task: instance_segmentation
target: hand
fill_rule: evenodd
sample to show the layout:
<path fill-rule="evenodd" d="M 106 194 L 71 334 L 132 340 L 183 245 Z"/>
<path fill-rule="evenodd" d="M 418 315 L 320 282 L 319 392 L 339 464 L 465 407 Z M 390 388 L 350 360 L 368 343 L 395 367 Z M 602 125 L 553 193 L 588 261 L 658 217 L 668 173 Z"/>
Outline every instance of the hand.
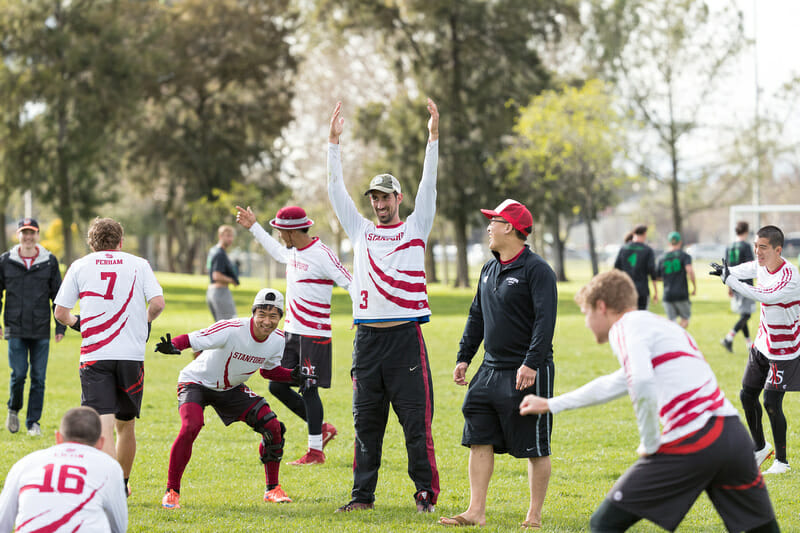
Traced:
<path fill-rule="evenodd" d="M 80 332 L 81 328 L 80 323 L 80 315 L 73 315 L 76 319 L 76 321 L 71 325 L 69 325 L 70 328 L 78 332 Z"/>
<path fill-rule="evenodd" d="M 723 257 L 722 261 L 722 265 L 715 263 L 710 263 L 713 270 L 708 273 L 711 275 L 719 276 L 724 284 L 730 275 L 727 259 Z"/>
<path fill-rule="evenodd" d="M 307 373 L 302 365 L 298 364 L 291 372 L 291 379 L 293 384 L 298 385 L 303 389 L 305 386 L 314 384 L 316 382 L 309 383 L 309 381 L 316 380 L 318 376 L 313 374 Z"/>
<path fill-rule="evenodd" d="M 236 222 L 242 226 L 247 229 L 251 228 L 256 221 L 256 216 L 249 206 L 248 206 L 246 210 L 237 205 L 236 208 L 238 212 L 236 216 Z"/>
<path fill-rule="evenodd" d="M 428 98 L 427 101 L 427 108 L 431 116 L 430 117 L 428 122 L 429 140 L 432 141 L 438 140 L 439 136 L 439 132 L 438 128 L 439 124 L 439 115 L 438 108 L 436 104 L 432 99 Z"/>
<path fill-rule="evenodd" d="M 468 363 L 464 362 L 458 362 L 453 372 L 453 379 L 456 384 L 463 386 L 468 385 L 468 381 L 465 380 L 466 371 L 468 367 Z"/>
<path fill-rule="evenodd" d="M 181 353 L 172 343 L 170 333 L 166 333 L 166 338 L 162 336 L 156 346 L 154 351 L 170 355 L 176 355 Z"/>
<path fill-rule="evenodd" d="M 535 380 L 537 373 L 536 371 L 528 367 L 523 364 L 519 368 L 517 372 L 516 385 L 516 390 L 523 390 L 530 387 L 534 385 Z"/>
<path fill-rule="evenodd" d="M 527 415 L 544 414 L 549 412 L 549 408 L 548 399 L 529 394 L 524 397 L 519 407 L 520 415 Z"/>
<path fill-rule="evenodd" d="M 342 106 L 342 102 L 338 102 L 333 112 L 331 119 L 329 137 L 329 142 L 335 144 L 339 144 L 339 137 L 343 132 L 344 118 L 340 116 Z"/>

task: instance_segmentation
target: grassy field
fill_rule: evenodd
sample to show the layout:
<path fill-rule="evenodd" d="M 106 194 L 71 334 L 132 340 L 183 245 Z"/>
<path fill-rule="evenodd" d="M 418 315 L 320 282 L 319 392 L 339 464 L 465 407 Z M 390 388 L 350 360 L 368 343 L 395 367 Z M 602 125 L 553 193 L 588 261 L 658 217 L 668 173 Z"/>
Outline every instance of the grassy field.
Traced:
<path fill-rule="evenodd" d="M 456 351 L 473 291 L 429 286 L 433 319 L 423 329 L 430 355 L 435 395 L 434 436 L 442 490 L 435 516 L 415 513 L 412 482 L 408 479 L 402 432 L 393 414 L 388 425 L 374 511 L 334 515 L 333 510 L 348 501 L 352 482 L 353 436 L 349 374 L 352 338 L 349 298 L 343 290 L 336 288 L 334 300 L 334 376 L 332 389 L 322 391 L 327 420 L 337 427 L 340 435 L 326 447 L 327 462 L 321 466 L 295 467 L 284 464 L 301 456 L 306 448 L 305 424 L 269 395 L 266 381 L 256 376 L 247 385 L 265 396 L 289 429 L 280 481 L 295 503 L 280 505 L 262 503 L 264 476 L 257 452 L 258 436 L 242 423 L 225 428 L 211 409 L 206 410 L 206 426 L 195 443 L 193 456 L 182 481 L 182 510 L 166 511 L 159 506 L 165 485 L 169 449 L 179 428 L 175 387 L 178 372 L 190 359 L 190 355 L 170 356 L 154 353 L 152 339 L 147 353 L 145 394 L 141 420 L 137 421 L 138 451 L 131 482 L 129 531 L 136 532 L 363 531 L 442 531 L 435 519 L 462 511 L 468 502 L 467 449 L 459 445 L 463 421 L 460 408 L 465 390 L 451 382 Z M 615 479 L 636 459 L 637 431 L 629 400 L 622 399 L 606 405 L 561 414 L 555 420 L 553 436 L 553 472 L 544 510 L 543 530 L 557 532 L 587 531 L 589 517 Z M 589 269 L 577 264 L 569 269 L 574 281 L 559 285 L 559 309 L 555 342 L 556 392 L 565 392 L 601 374 L 616 370 L 617 364 L 607 345 L 596 346 L 572 298 L 577 288 L 589 278 Z M 0 430 L 0 477 L 23 455 L 53 443 L 53 433 L 64 410 L 79 404 L 78 337 L 70 330 L 61 344 L 52 344 L 42 427 L 45 437 L 35 438 Z M 714 369 L 727 396 L 739 408 L 738 391 L 746 355 L 741 337 L 736 338 L 734 355 L 727 353 L 718 341 L 734 322 L 724 287 L 699 269 L 701 279 L 689 329 Z M 205 303 L 206 278 L 157 273 L 167 298 L 167 309 L 154 325 L 153 336 L 184 333 L 207 326 L 213 321 Z M 489 494 L 486 531 L 517 531 L 527 508 L 526 466 L 524 461 L 498 455 Z M 800 530 L 796 495 L 800 486 L 796 472 L 766 480 L 783 531 Z M 704 495 L 678 529 L 684 532 L 724 531 L 723 525 Z M 799 449 L 800 409 L 792 393 L 784 404 L 789 422 L 788 446 L 790 463 Z M 234 291 L 239 312 L 245 314 L 260 283 L 250 278 Z M 7 396 L 8 367 L 0 364 L 0 389 Z M 641 523 L 632 531 L 660 531 L 651 523 Z M 476 358 L 467 376 L 473 375 L 480 361 Z M 654 310 L 664 314 L 660 304 Z"/>

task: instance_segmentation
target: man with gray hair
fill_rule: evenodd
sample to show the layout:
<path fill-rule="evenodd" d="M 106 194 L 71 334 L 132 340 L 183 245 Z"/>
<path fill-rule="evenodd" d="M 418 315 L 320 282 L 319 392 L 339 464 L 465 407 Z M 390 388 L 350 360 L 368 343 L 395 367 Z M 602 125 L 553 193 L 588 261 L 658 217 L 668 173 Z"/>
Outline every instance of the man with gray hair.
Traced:
<path fill-rule="evenodd" d="M 27 531 L 97 531 L 124 532 L 127 528 L 128 511 L 122 470 L 118 462 L 102 451 L 104 438 L 101 434 L 101 421 L 96 411 L 88 406 L 69 409 L 62 419 L 60 429 L 56 434 L 56 446 L 31 453 L 16 463 L 8 473 L 0 498 L 0 531 L 21 531 L 24 525 Z"/>

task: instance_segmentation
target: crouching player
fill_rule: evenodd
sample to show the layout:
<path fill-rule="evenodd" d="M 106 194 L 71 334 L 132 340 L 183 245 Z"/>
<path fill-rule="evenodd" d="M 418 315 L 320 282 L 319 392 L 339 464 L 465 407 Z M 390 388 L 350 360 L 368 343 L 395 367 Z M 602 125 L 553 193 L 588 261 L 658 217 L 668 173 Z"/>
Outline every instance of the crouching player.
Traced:
<path fill-rule="evenodd" d="M 753 442 L 738 417 L 736 411 L 718 387 L 715 376 L 691 336 L 678 325 L 646 311 L 637 311 L 637 293 L 629 277 L 621 271 L 613 270 L 599 275 L 577 293 L 576 299 L 586 317 L 586 324 L 600 344 L 608 341 L 622 368 L 613 373 L 596 379 L 576 390 L 550 399 L 527 395 L 519 407 L 521 415 L 551 413 L 607 402 L 628 393 L 632 400 L 640 436 L 639 459 L 616 483 L 590 519 L 591 531 L 613 532 L 624 531 L 643 518 L 673 532 L 702 491 L 706 491 L 728 531 L 775 532 L 779 530 L 764 481 L 754 459 Z"/>
<path fill-rule="evenodd" d="M 315 376 L 302 375 L 301 367 L 292 370 L 279 366 L 284 350 L 284 333 L 277 328 L 284 311 L 284 300 L 281 293 L 273 289 L 266 288 L 259 291 L 254 300 L 251 317 L 219 321 L 205 329 L 171 338 L 169 334 L 157 344 L 156 351 L 167 354 L 179 354 L 181 350 L 191 348 L 195 353 L 195 359 L 180 372 L 177 386 L 181 429 L 171 449 L 169 462 L 167 487 L 161 506 L 168 509 L 179 509 L 181 478 L 190 459 L 193 443 L 204 424 L 204 407 L 211 405 L 226 426 L 241 420 L 262 436 L 259 450 L 261 461 L 265 464 L 266 487 L 263 501 L 281 503 L 292 501 L 279 485 L 279 469 L 283 451 L 285 427 L 276 417 L 265 400 L 246 386 L 244 382 L 257 371 L 266 379 L 284 382 L 295 382 Z"/>

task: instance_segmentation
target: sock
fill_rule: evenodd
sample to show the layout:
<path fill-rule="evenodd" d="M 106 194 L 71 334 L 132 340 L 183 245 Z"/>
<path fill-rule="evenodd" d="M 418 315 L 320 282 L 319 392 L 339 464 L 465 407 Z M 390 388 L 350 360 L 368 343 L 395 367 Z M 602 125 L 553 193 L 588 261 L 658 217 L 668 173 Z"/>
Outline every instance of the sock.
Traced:
<path fill-rule="evenodd" d="M 272 490 L 278 486 L 277 484 L 268 484 L 267 487 L 267 491 L 268 491 Z"/>
<path fill-rule="evenodd" d="M 752 346 L 752 342 L 750 338 L 748 337 L 745 338 L 746 346 L 748 349 Z"/>
<path fill-rule="evenodd" d="M 725 337 L 725 340 L 729 342 L 733 341 L 736 332 L 732 330 L 728 332 Z"/>
<path fill-rule="evenodd" d="M 322 451 L 323 447 L 323 442 L 322 444 L 323 439 L 322 434 L 316 435 L 310 435 L 309 433 L 308 440 L 308 445 L 309 449 L 317 450 L 318 451 Z"/>

